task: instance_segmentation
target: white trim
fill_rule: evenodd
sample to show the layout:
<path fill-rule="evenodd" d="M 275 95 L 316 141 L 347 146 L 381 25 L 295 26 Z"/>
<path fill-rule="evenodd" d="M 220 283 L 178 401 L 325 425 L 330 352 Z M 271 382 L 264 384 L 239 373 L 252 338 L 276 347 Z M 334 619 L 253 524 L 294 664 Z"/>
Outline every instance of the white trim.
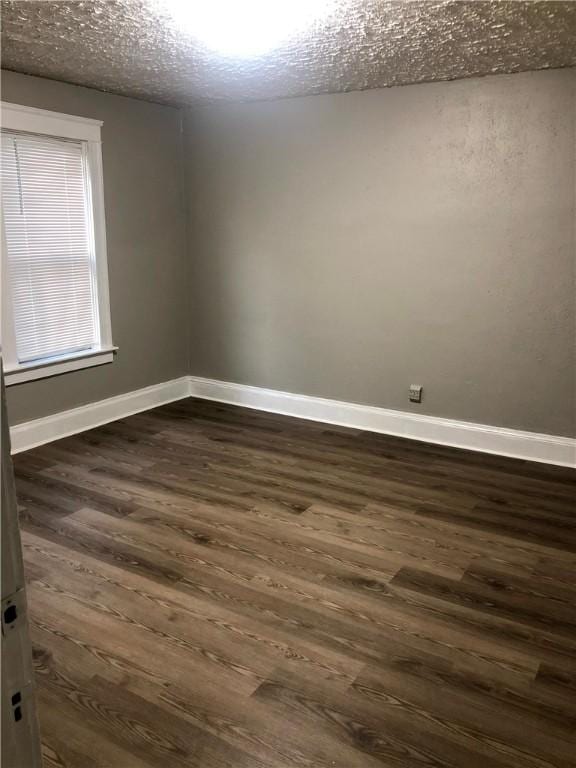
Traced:
<path fill-rule="evenodd" d="M 490 426 L 363 405 L 195 377 L 190 377 L 190 392 L 191 396 L 342 426 L 471 450 L 576 468 L 576 439 Z"/>
<path fill-rule="evenodd" d="M 96 349 L 94 348 L 60 357 L 13 365 L 7 365 L 4 371 L 6 386 L 23 383 L 64 373 L 105 364 L 114 361 L 115 346 Z"/>
<path fill-rule="evenodd" d="M 96 298 L 98 316 L 100 345 L 104 347 L 113 346 L 111 325 L 106 230 L 101 142 L 88 142 L 86 154 L 88 177 L 89 211 L 91 215 L 91 220 L 94 248 L 94 261 Z"/>
<path fill-rule="evenodd" d="M 177 379 L 11 427 L 12 452 L 16 453 L 170 402 L 191 396 L 310 420 L 471 450 L 576 468 L 576 439 L 477 424 L 374 407 L 195 377 L 183 377 Z"/>
<path fill-rule="evenodd" d="M 5 102 L 1 102 L 1 124 L 3 128 L 58 137 L 100 142 L 100 128 L 103 123 L 97 120 L 71 115 Z"/>
<path fill-rule="evenodd" d="M 38 419 L 13 426 L 10 430 L 12 449 L 12 453 L 18 453 L 49 442 L 87 430 L 109 422 L 177 400 L 187 397 L 189 393 L 189 383 L 188 376 L 148 387 Z"/>

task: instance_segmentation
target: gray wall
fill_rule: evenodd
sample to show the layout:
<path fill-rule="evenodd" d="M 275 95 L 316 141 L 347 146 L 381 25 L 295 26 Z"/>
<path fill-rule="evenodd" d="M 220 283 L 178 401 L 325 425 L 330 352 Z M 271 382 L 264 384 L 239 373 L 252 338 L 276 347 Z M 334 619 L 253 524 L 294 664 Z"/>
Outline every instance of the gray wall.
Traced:
<path fill-rule="evenodd" d="M 576 72 L 566 70 L 533 73 L 189 111 L 186 124 L 191 241 L 191 374 L 493 425 L 561 435 L 574 435 L 575 351 L 575 194 L 574 145 Z M 424 403 L 410 406 L 406 395 L 410 382 L 424 385 Z"/>
<path fill-rule="evenodd" d="M 2 71 L 2 100 L 102 120 L 104 183 L 113 339 L 120 351 L 112 364 L 10 387 L 8 391 L 9 419 L 14 424 L 185 375 L 187 371 L 187 295 L 185 290 L 186 260 L 184 210 L 182 194 L 180 112 L 175 109 L 102 93 L 89 89 Z"/>
<path fill-rule="evenodd" d="M 470 421 L 562 435 L 575 435 L 575 157 L 575 71 L 552 71 L 189 111 L 186 117 L 186 181 L 190 207 L 188 255 L 186 251 L 178 110 L 45 80 L 2 72 L 3 100 L 103 119 L 103 153 L 113 334 L 120 351 L 115 363 L 9 388 L 10 423 L 17 423 L 177 377 L 184 373 Z M 408 404 L 408 383 L 425 385 L 423 405 Z"/>

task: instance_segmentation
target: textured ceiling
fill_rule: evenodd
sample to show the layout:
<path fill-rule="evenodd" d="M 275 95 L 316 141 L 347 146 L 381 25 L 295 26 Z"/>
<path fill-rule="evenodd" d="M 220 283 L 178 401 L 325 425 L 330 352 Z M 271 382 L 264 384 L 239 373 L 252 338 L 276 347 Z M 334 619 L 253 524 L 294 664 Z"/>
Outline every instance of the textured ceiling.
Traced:
<path fill-rule="evenodd" d="M 2 67 L 168 104 L 185 105 L 227 99 L 248 100 L 363 89 L 489 74 L 576 65 L 576 2 L 502 0 L 465 2 L 457 0 L 334 0 L 331 14 L 271 52 L 256 59 L 228 59 L 208 50 L 188 33 L 183 32 L 162 7 L 163 0 L 94 0 L 58 1 L 2 0 Z M 210 3 L 216 0 L 189 0 Z"/>

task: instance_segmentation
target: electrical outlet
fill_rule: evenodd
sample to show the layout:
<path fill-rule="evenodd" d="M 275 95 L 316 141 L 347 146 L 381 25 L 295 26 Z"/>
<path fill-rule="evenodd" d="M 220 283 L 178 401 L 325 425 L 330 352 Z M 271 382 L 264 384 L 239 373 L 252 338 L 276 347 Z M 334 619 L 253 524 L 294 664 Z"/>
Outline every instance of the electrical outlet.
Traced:
<path fill-rule="evenodd" d="M 422 395 L 423 387 L 420 385 L 410 385 L 409 390 L 409 401 L 419 403 L 422 401 Z"/>

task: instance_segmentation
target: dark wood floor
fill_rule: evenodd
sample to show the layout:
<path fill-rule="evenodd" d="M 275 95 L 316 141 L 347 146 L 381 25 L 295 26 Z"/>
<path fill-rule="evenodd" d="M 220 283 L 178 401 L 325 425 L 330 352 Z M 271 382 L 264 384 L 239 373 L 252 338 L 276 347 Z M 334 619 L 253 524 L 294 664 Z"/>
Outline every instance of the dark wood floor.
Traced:
<path fill-rule="evenodd" d="M 49 768 L 178 768 L 185 765 L 201 768 L 375 768 L 379 766 L 410 768 L 565 768 L 576 765 L 576 472 L 321 425 L 192 399 L 129 418 L 15 457 L 22 523 L 45 765 Z"/>

